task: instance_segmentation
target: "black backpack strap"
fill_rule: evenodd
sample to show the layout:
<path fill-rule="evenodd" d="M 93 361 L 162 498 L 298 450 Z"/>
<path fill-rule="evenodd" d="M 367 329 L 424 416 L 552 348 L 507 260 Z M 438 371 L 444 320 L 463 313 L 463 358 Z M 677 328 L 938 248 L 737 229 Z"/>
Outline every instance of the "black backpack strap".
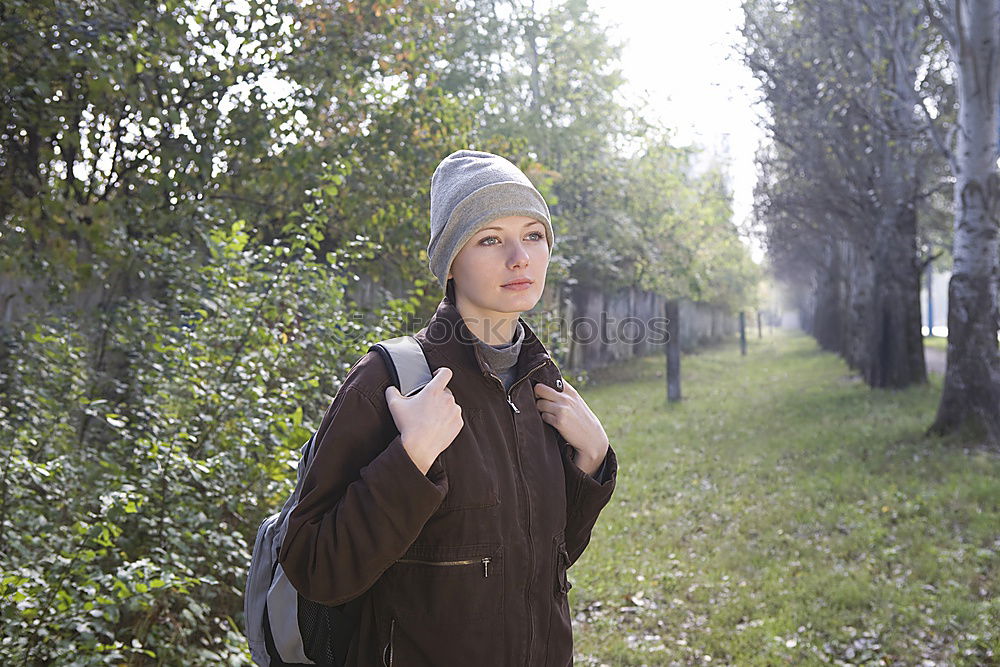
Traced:
<path fill-rule="evenodd" d="M 369 349 L 375 349 L 383 357 L 394 385 L 398 387 L 402 396 L 410 396 L 415 394 L 427 384 L 433 377 L 422 347 L 417 339 L 410 335 L 406 335 L 382 341 L 374 345 Z"/>

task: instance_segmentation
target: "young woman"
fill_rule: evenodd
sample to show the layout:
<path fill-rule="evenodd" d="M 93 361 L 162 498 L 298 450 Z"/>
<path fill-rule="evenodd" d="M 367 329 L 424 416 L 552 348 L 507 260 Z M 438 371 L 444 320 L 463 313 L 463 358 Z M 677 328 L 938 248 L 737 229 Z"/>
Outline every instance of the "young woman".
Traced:
<path fill-rule="evenodd" d="M 575 389 L 562 376 L 542 343 L 519 315 L 534 306 L 542 294 L 553 235 L 545 200 L 516 166 L 496 154 L 465 150 L 447 156 L 432 175 L 429 266 L 446 292 L 430 322 L 416 334 L 433 373 L 433 380 L 412 397 L 401 397 L 377 351 L 370 351 L 351 369 L 317 432 L 318 449 L 278 558 L 287 576 L 304 597 L 332 606 L 356 599 L 360 609 L 359 625 L 348 652 L 347 665 L 419 667 L 565 666 L 573 663 L 567 570 L 584 551 L 599 513 L 611 498 L 618 466 L 601 423 Z"/>

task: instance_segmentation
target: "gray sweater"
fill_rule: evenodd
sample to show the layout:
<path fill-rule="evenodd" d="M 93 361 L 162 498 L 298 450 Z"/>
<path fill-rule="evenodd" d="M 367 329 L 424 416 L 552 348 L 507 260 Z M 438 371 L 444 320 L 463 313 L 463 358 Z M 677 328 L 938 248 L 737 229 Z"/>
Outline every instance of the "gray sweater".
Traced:
<path fill-rule="evenodd" d="M 512 342 L 497 346 L 492 346 L 477 338 L 476 343 L 483 357 L 492 370 L 500 377 L 504 385 L 504 389 L 508 390 L 515 380 L 516 364 L 524 337 L 523 325 L 518 321 Z"/>

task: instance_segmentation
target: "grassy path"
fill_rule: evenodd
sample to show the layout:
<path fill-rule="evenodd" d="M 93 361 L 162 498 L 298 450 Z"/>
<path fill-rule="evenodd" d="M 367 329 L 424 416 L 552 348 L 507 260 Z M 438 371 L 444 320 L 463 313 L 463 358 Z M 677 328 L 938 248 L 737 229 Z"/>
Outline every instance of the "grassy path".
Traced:
<path fill-rule="evenodd" d="M 778 334 L 762 341 L 750 339 L 750 354 L 742 359 L 735 343 L 684 358 L 684 403 L 666 406 L 662 357 L 635 360 L 606 373 L 584 392 L 589 404 L 601 416 L 621 461 L 617 492 L 602 516 L 587 552 L 571 570 L 571 603 L 575 616 L 577 665 L 1000 664 L 1000 455 L 957 442 L 923 437 L 939 397 L 941 377 L 933 374 L 930 385 L 903 391 L 869 391 L 836 356 L 820 351 L 810 337 Z"/>

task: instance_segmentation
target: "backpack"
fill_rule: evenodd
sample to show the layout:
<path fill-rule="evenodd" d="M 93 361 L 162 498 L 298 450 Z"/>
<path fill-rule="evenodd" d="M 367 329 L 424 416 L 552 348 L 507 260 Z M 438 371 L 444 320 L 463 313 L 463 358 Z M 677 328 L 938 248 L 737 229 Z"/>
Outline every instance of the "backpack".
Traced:
<path fill-rule="evenodd" d="M 288 517 L 299 501 L 302 483 L 315 451 L 317 437 L 315 432 L 300 449 L 295 489 L 278 513 L 265 518 L 257 532 L 248 572 L 244 596 L 245 630 L 253 661 L 261 667 L 281 667 L 285 665 L 320 665 L 326 667 L 341 667 L 345 662 L 348 647 L 357 627 L 360 604 L 360 597 L 337 606 L 322 605 L 302 597 L 287 579 L 277 559 L 282 540 L 286 535 Z M 373 344 L 368 351 L 374 349 L 383 357 L 393 382 L 403 396 L 414 395 L 433 378 L 421 345 L 413 336 L 401 336 Z"/>

